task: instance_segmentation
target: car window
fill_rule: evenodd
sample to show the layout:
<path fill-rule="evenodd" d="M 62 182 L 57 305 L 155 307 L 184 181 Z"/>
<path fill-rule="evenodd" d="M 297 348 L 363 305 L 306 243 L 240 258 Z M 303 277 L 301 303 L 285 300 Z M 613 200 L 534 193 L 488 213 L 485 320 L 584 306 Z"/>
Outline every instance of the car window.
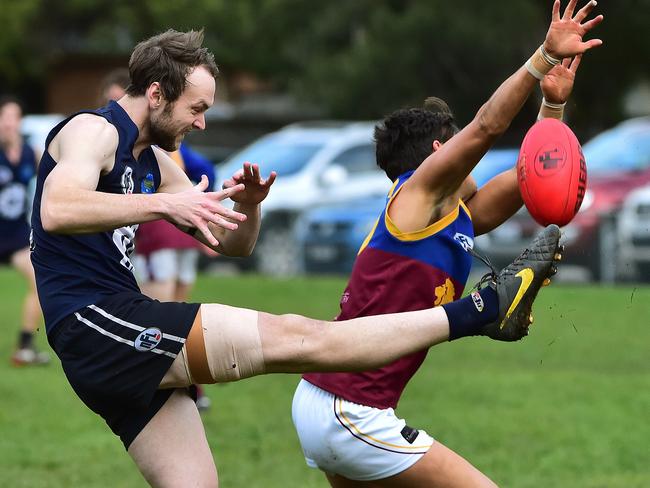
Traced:
<path fill-rule="evenodd" d="M 630 171 L 643 169 L 650 165 L 650 130 L 639 130 L 633 131 L 620 129 L 606 132 L 596 137 L 584 145 L 583 149 L 587 166 L 589 172 L 595 174 L 622 171 Z"/>
<path fill-rule="evenodd" d="M 269 175 L 270 171 L 275 171 L 282 176 L 288 176 L 299 172 L 324 145 L 317 143 L 305 143 L 281 141 L 274 138 L 267 138 L 256 142 L 230 157 L 220 168 L 220 174 L 227 177 L 239 169 L 243 162 L 250 162 L 257 163 L 263 176 Z"/>
<path fill-rule="evenodd" d="M 366 144 L 353 147 L 346 150 L 341 153 L 332 160 L 332 164 L 336 164 L 345 168 L 350 174 L 358 173 L 362 173 L 379 170 L 376 163 L 375 146 L 371 144 Z"/>

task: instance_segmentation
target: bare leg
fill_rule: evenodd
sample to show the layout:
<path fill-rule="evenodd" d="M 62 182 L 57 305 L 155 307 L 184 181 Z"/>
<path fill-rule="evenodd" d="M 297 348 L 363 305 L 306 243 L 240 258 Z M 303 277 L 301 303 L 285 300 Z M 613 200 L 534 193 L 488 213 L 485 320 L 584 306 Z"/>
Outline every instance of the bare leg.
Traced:
<path fill-rule="evenodd" d="M 218 304 L 203 304 L 186 344 L 161 382 L 161 388 L 178 388 L 194 383 L 210 383 L 232 381 L 267 373 L 297 373 L 313 371 L 363 371 L 384 365 L 405 355 L 448 340 L 449 326 L 445 310 L 440 307 L 419 311 L 360 318 L 338 322 L 320 321 L 297 315 L 275 315 Z M 199 328 L 202 353 L 198 354 L 197 342 L 192 336 Z"/>
<path fill-rule="evenodd" d="M 157 488 L 188 486 L 205 488 L 218 486 L 217 472 L 198 411 L 193 401 L 184 390 L 176 390 L 169 399 L 131 444 L 128 451 L 148 483 Z"/>
<path fill-rule="evenodd" d="M 11 258 L 11 264 L 26 278 L 28 285 L 28 290 L 25 296 L 23 304 L 22 325 L 22 331 L 34 333 L 39 325 L 41 314 L 41 310 L 36 290 L 35 278 L 33 269 L 30 259 L 29 249 L 25 248 L 13 254 Z"/>
<path fill-rule="evenodd" d="M 449 335 L 449 325 L 445 310 L 438 308 L 419 311 L 360 318 L 337 322 L 325 322 L 294 315 L 276 316 L 260 312 L 258 322 L 263 354 L 267 373 L 281 372 L 292 373 L 315 371 L 362 371 L 382 366 L 405 355 L 424 349 L 447 340 Z"/>
<path fill-rule="evenodd" d="M 385 479 L 368 482 L 353 481 L 338 475 L 326 475 L 331 486 L 335 488 L 408 488 L 430 487 L 435 488 L 494 488 L 498 486 L 462 457 L 437 441 L 418 462 L 403 472 Z"/>

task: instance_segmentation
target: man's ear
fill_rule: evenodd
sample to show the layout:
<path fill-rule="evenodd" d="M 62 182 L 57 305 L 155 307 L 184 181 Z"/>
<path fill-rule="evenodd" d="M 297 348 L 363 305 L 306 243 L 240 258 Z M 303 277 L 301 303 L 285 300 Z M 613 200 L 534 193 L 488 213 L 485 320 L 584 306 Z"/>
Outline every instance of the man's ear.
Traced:
<path fill-rule="evenodd" d="M 148 101 L 150 108 L 155 109 L 159 108 L 164 98 L 161 90 L 159 82 L 153 82 L 149 87 L 146 92 L 147 101 Z"/>
<path fill-rule="evenodd" d="M 442 142 L 441 144 L 439 140 L 434 140 L 432 146 L 433 152 L 435 152 L 441 148 L 442 146 Z"/>

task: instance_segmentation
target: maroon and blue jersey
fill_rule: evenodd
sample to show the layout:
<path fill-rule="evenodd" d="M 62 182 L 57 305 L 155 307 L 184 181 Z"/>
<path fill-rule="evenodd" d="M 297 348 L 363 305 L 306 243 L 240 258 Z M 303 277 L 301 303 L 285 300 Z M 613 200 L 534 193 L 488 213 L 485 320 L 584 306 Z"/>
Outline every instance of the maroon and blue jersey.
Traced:
<path fill-rule="evenodd" d="M 134 248 L 134 241 L 137 223 L 109 231 L 85 234 L 57 234 L 46 232 L 41 223 L 41 201 L 44 182 L 57 163 L 46 150 L 49 144 L 69 120 L 80 113 L 90 113 L 104 118 L 117 129 L 119 139 L 112 171 L 99 177 L 96 191 L 119 194 L 142 193 L 154 193 L 160 184 L 160 170 L 151 146 L 142 151 L 137 160 L 133 157 L 133 149 L 139 133 L 137 127 L 120 105 L 112 101 L 107 106 L 94 111 L 85 111 L 75 114 L 58 124 L 48 135 L 46 146 L 38 171 L 32 218 L 32 262 L 35 270 L 38 293 L 45 320 L 48 336 L 52 333 L 61 319 L 109 295 L 127 291 L 139 292 L 130 258 Z"/>
<path fill-rule="evenodd" d="M 29 235 L 29 225 L 27 219 L 27 213 L 29 208 L 28 195 L 29 184 L 36 172 L 36 163 L 34 150 L 25 143 L 22 147 L 19 160 L 15 163 L 10 162 L 4 151 L 0 148 L 0 256 L 14 252 L 27 247 Z"/>
<path fill-rule="evenodd" d="M 470 212 L 461 200 L 453 211 L 438 221 L 421 230 L 414 232 L 401 232 L 389 217 L 387 210 L 402 185 L 412 175 L 412 171 L 400 176 L 389 193 L 386 206 L 361 248 L 354 265 L 351 276 L 340 303 L 341 311 L 336 320 L 345 320 L 357 317 L 420 310 L 444 304 L 460 298 L 469 275 L 473 257 L 466 251 L 473 246 L 474 235 Z M 305 379 L 318 387 L 352 402 L 378 408 L 395 408 L 406 385 L 425 359 L 428 348 L 401 358 L 386 366 L 376 370 L 358 373 L 312 373 L 304 375 Z M 376 317 L 380 327 L 381 317 Z"/>

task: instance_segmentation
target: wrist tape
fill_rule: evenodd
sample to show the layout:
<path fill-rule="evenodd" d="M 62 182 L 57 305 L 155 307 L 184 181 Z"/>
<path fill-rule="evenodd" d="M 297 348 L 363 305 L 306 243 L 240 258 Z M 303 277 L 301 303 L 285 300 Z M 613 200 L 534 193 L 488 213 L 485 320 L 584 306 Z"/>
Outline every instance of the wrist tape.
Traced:
<path fill-rule="evenodd" d="M 556 65 L 561 61 L 549 55 L 544 48 L 542 44 L 529 59 L 526 63 L 525 66 L 529 73 L 537 79 L 542 80 L 545 75 Z"/>
<path fill-rule="evenodd" d="M 542 98 L 542 101 L 537 119 L 541 120 L 545 118 L 554 118 L 560 120 L 562 120 L 566 103 L 553 103 L 549 102 L 544 98 Z"/>

